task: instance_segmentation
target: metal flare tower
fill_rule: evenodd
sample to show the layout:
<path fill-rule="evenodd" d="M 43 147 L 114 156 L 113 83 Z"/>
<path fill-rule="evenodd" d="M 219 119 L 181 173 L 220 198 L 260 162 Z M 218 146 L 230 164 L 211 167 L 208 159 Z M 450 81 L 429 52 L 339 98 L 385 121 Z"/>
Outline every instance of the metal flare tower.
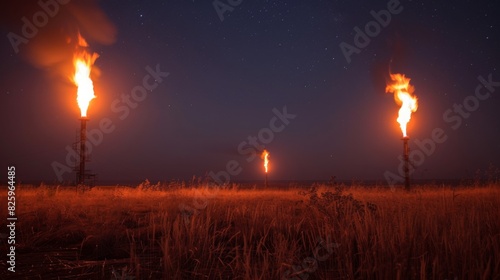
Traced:
<path fill-rule="evenodd" d="M 88 118 L 84 117 L 80 118 L 81 123 L 79 149 L 79 166 L 77 174 L 77 185 L 84 185 L 85 183 L 85 164 L 87 160 L 86 149 L 86 140 L 87 124 Z"/>
<path fill-rule="evenodd" d="M 90 173 L 90 171 L 86 169 L 86 162 L 90 161 L 90 157 L 87 153 L 86 141 L 87 143 L 87 122 L 90 120 L 86 117 L 81 117 L 80 120 L 81 128 L 80 126 L 79 138 L 77 135 L 77 141 L 74 146 L 74 148 L 78 153 L 79 157 L 78 162 L 75 166 L 76 178 L 76 186 L 91 185 L 91 186 L 95 185 L 95 180 L 96 174 Z"/>
<path fill-rule="evenodd" d="M 409 138 L 410 137 L 406 136 L 402 138 L 403 142 L 403 153 L 404 164 L 405 184 L 405 189 L 408 190 L 410 189 L 410 184 L 409 165 L 409 148 L 408 141 L 409 143 Z"/>

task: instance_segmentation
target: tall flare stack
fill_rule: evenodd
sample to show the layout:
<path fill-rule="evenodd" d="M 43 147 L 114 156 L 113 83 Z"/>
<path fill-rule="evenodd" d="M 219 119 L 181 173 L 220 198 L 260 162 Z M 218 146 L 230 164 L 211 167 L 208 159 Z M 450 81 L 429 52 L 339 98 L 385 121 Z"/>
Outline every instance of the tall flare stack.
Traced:
<path fill-rule="evenodd" d="M 391 82 L 386 87 L 386 93 L 394 93 L 394 98 L 397 104 L 401 106 L 398 113 L 397 123 L 399 123 L 403 136 L 402 141 L 403 139 L 404 153 L 404 162 L 405 186 L 406 190 L 410 190 L 409 164 L 409 138 L 407 134 L 407 125 L 410 121 L 412 112 L 416 112 L 418 107 L 418 99 L 414 94 L 413 96 L 414 88 L 410 83 L 410 78 L 408 78 L 403 74 L 390 74 Z"/>
<path fill-rule="evenodd" d="M 265 177 L 264 184 L 267 189 L 268 185 L 268 172 L 269 156 L 269 152 L 265 149 L 264 149 L 261 155 L 261 157 L 264 161 L 264 165 L 263 163 L 265 173 Z"/>
<path fill-rule="evenodd" d="M 410 184 L 409 165 L 409 148 L 408 141 L 409 143 L 409 138 L 410 137 L 406 136 L 402 138 L 404 150 L 403 149 L 404 168 L 405 182 L 405 186 L 406 190 L 409 190 L 410 188 Z"/>
<path fill-rule="evenodd" d="M 95 98 L 93 82 L 91 78 L 92 67 L 95 61 L 98 57 L 97 53 L 90 52 L 87 42 L 79 33 L 78 36 L 78 45 L 73 58 L 74 69 L 73 81 L 77 88 L 77 98 L 76 98 L 81 114 L 80 123 L 81 121 L 80 137 L 79 142 L 75 143 L 79 150 L 79 164 L 75 165 L 76 177 L 76 185 L 86 185 L 86 180 L 94 178 L 95 174 L 87 173 L 85 165 L 88 160 L 86 148 L 87 122 L 88 120 L 87 113 L 91 100 Z"/>
<path fill-rule="evenodd" d="M 80 133 L 79 158 L 79 168 L 77 174 L 77 185 L 84 185 L 85 183 L 86 174 L 85 169 L 85 164 L 87 160 L 86 149 L 86 140 L 87 124 L 88 118 L 84 117 L 82 117 L 81 119 L 80 117 L 81 125 Z"/>

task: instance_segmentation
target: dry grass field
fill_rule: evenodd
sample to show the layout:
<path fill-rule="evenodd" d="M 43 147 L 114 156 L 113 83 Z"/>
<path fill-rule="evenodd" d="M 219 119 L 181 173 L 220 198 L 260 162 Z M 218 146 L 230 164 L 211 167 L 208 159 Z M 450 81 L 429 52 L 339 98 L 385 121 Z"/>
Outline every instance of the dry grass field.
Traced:
<path fill-rule="evenodd" d="M 456 187 L 429 185 L 416 187 L 408 192 L 401 189 L 392 190 L 386 187 L 334 187 L 319 185 L 278 189 L 241 189 L 234 185 L 229 188 L 219 189 L 203 186 L 183 188 L 177 186 L 143 184 L 138 188 L 122 187 L 97 187 L 78 194 L 73 187 L 53 186 L 18 186 L 16 194 L 18 223 L 16 230 L 17 260 L 15 279 L 461 279 L 500 279 L 500 186 Z M 7 270 L 3 260 L 0 266 L 1 275 Z M 1 241 L 2 253 L 7 251 L 6 242 Z M 2 206 L 0 215 L 6 217 L 6 209 Z M 0 201 L 6 201 L 4 190 Z M 2 217 L 2 228 L 7 227 Z"/>

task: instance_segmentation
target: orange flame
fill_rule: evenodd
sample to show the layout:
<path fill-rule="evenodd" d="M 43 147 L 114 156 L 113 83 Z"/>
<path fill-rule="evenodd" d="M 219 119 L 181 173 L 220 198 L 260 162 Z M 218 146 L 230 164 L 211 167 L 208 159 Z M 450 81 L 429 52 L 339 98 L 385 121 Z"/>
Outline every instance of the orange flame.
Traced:
<path fill-rule="evenodd" d="M 417 97 L 413 95 L 414 87 L 410 83 L 411 78 L 406 78 L 404 74 L 390 74 L 391 79 L 393 83 L 386 86 L 386 91 L 387 93 L 391 92 L 394 93 L 394 98 L 397 104 L 401 106 L 397 120 L 399 124 L 404 137 L 407 137 L 407 130 L 406 132 L 407 125 L 411 118 L 411 113 L 416 111 L 418 107 Z"/>
<path fill-rule="evenodd" d="M 90 76 L 91 70 L 93 65 L 95 61 L 98 57 L 98 54 L 94 53 L 90 53 L 87 51 L 88 45 L 84 38 L 79 35 L 79 49 L 74 53 L 73 63 L 75 68 L 75 72 L 73 77 L 73 81 L 77 87 L 77 102 L 81 112 L 81 117 L 86 117 L 90 101 L 95 98 L 94 91 L 93 83 Z"/>
<path fill-rule="evenodd" d="M 269 159 L 268 161 L 269 154 L 267 150 L 264 150 L 261 156 L 261 157 L 264 161 L 265 174 L 266 173 L 268 173 L 268 167 Z"/>

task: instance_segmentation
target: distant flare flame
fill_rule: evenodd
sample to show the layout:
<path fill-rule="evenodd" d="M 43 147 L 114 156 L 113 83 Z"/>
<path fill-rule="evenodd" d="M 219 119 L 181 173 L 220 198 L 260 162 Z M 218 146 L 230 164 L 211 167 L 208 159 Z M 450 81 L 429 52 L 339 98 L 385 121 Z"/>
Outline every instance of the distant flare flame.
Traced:
<path fill-rule="evenodd" d="M 75 68 L 75 72 L 73 77 L 73 81 L 77 87 L 77 102 L 81 112 L 81 117 L 86 117 L 90 101 L 95 98 L 94 91 L 93 83 L 90 76 L 92 67 L 95 61 L 98 57 L 99 54 L 87 52 L 88 45 L 84 38 L 79 35 L 79 39 L 78 43 L 79 47 L 77 51 L 75 51 L 73 62 Z"/>
<path fill-rule="evenodd" d="M 265 174 L 266 173 L 268 173 L 268 167 L 269 159 L 268 161 L 269 154 L 267 150 L 264 150 L 262 153 L 261 157 L 264 161 Z"/>
<path fill-rule="evenodd" d="M 386 92 L 388 93 L 392 92 L 394 94 L 394 98 L 397 104 L 401 106 L 397 120 L 400 125 L 401 130 L 403 134 L 403 137 L 407 137 L 407 125 L 411 118 L 411 113 L 416 111 L 418 107 L 418 102 L 417 97 L 413 95 L 414 87 L 410 83 L 411 78 L 406 78 L 404 74 L 390 74 L 391 79 L 393 83 L 386 85 Z"/>

